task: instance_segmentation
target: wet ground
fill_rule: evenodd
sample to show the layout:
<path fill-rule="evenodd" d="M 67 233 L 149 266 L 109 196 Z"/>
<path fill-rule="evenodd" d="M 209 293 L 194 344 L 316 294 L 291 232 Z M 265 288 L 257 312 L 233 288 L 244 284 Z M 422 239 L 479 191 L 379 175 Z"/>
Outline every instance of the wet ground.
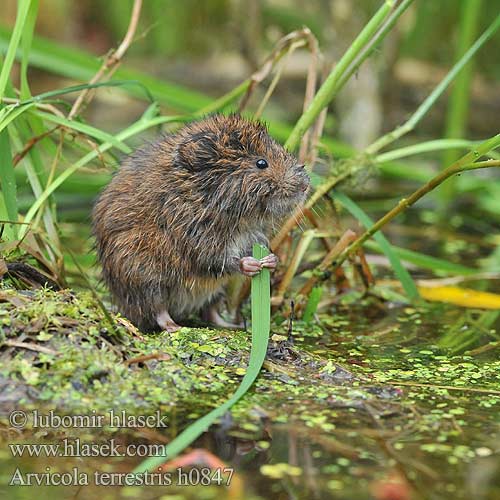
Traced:
<path fill-rule="evenodd" d="M 314 324 L 295 323 L 291 340 L 281 335 L 271 342 L 265 369 L 253 389 L 220 424 L 198 441 L 194 447 L 211 451 L 190 454 L 185 462 L 172 462 L 153 487 L 123 486 L 125 474 L 141 461 L 135 457 L 59 457 L 15 458 L 7 444 L 55 443 L 106 444 L 112 438 L 123 450 L 126 445 L 164 443 L 184 425 L 207 412 L 232 393 L 242 375 L 248 355 L 248 334 L 198 329 L 140 339 L 134 338 L 128 325 L 120 329 L 121 341 L 97 328 L 99 311 L 91 298 L 62 292 L 45 295 L 27 293 L 16 308 L 14 296 L 3 290 L 2 319 L 7 337 L 24 322 L 28 324 L 20 341 L 43 347 L 40 352 L 16 348 L 15 344 L 2 351 L 1 392 L 3 414 L 1 483 L 29 481 L 27 472 L 48 473 L 54 482 L 58 472 L 71 472 L 72 486 L 36 486 L 38 498 L 239 498 L 441 499 L 492 499 L 500 496 L 500 436 L 499 432 L 500 364 L 494 342 L 498 335 L 498 320 L 482 331 L 474 326 L 485 314 L 438 304 L 421 309 L 363 298 L 356 306 L 334 306 Z M 6 420 L 12 409 L 24 408 L 33 423 L 33 413 L 63 415 L 105 415 L 102 425 L 86 430 L 71 421 L 68 427 L 54 429 L 46 426 L 12 429 Z M 109 410 L 137 416 L 160 413 L 168 420 L 166 428 L 119 429 L 108 424 Z M 20 485 L 3 487 L 4 498 L 32 498 L 34 489 Z M 95 486 L 97 474 L 113 473 L 122 487 L 107 488 Z M 44 321 L 36 323 L 33 316 L 42 303 L 47 310 Z M 287 323 L 272 327 L 275 334 L 286 334 Z M 455 334 L 450 348 L 450 325 L 462 325 Z M 88 324 L 76 325 L 72 316 L 84 317 Z M 457 349 L 461 334 L 467 341 L 466 348 Z M 225 468 L 234 469 L 232 476 L 216 472 Z"/>

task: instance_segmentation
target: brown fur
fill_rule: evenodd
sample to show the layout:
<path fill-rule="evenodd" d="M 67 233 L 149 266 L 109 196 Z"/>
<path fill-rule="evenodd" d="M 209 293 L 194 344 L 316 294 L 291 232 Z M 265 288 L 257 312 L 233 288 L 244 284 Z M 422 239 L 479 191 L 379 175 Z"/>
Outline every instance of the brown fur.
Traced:
<path fill-rule="evenodd" d="M 169 135 L 139 149 L 128 157 L 97 201 L 93 211 L 93 223 L 99 257 L 103 270 L 103 277 L 122 313 L 144 330 L 157 328 L 155 317 L 165 307 L 176 321 L 201 308 L 215 298 L 230 275 L 239 271 L 239 258 L 251 255 L 254 242 L 268 244 L 267 235 L 303 200 L 309 180 L 303 166 L 298 166 L 296 160 L 269 136 L 264 125 L 237 116 L 212 115 L 200 121 L 188 124 L 174 135 Z M 269 168 L 257 169 L 256 160 L 267 159 Z"/>

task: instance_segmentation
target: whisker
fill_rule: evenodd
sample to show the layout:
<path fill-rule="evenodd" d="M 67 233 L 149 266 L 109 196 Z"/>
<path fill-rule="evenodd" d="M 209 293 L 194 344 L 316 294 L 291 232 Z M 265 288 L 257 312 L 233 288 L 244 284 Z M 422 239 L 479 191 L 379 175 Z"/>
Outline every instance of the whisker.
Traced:
<path fill-rule="evenodd" d="M 316 206 L 314 206 L 310 208 L 311 212 L 316 216 L 320 218 L 321 218 L 322 215 L 324 215 L 324 212 L 321 208 L 316 209 Z M 320 211 L 323 212 L 321 215 L 320 212 Z"/>

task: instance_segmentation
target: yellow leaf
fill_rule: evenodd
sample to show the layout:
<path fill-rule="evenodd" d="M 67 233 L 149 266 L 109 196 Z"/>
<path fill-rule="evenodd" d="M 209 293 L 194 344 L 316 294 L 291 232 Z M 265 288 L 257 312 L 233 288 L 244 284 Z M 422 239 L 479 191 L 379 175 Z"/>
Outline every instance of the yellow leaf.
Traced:
<path fill-rule="evenodd" d="M 463 288 L 451 286 L 433 287 L 418 286 L 419 292 L 425 300 L 444 302 L 468 308 L 495 309 L 500 309 L 500 295 L 492 293 L 479 291 L 472 289 Z"/>

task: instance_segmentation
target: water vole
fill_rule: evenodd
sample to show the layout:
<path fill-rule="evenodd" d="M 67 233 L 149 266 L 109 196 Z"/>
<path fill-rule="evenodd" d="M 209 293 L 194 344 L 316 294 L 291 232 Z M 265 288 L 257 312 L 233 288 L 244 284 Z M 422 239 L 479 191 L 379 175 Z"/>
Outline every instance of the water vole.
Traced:
<path fill-rule="evenodd" d="M 260 261 L 251 257 L 253 244 L 257 242 L 268 245 L 268 236 L 305 196 L 309 183 L 304 167 L 297 164 L 296 158 L 270 137 L 264 125 L 236 115 L 212 115 L 202 120 L 188 124 L 175 134 L 166 136 L 139 149 L 125 159 L 119 170 L 97 201 L 93 211 L 93 226 L 104 279 L 122 313 L 143 330 L 164 329 L 172 331 L 180 327 L 176 324 L 192 312 L 200 310 L 213 302 L 231 274 L 238 272 L 251 276 L 259 272 L 262 267 L 275 268 L 277 260 L 273 254 Z M 213 310 L 211 318 L 217 322 L 217 314 Z"/>

